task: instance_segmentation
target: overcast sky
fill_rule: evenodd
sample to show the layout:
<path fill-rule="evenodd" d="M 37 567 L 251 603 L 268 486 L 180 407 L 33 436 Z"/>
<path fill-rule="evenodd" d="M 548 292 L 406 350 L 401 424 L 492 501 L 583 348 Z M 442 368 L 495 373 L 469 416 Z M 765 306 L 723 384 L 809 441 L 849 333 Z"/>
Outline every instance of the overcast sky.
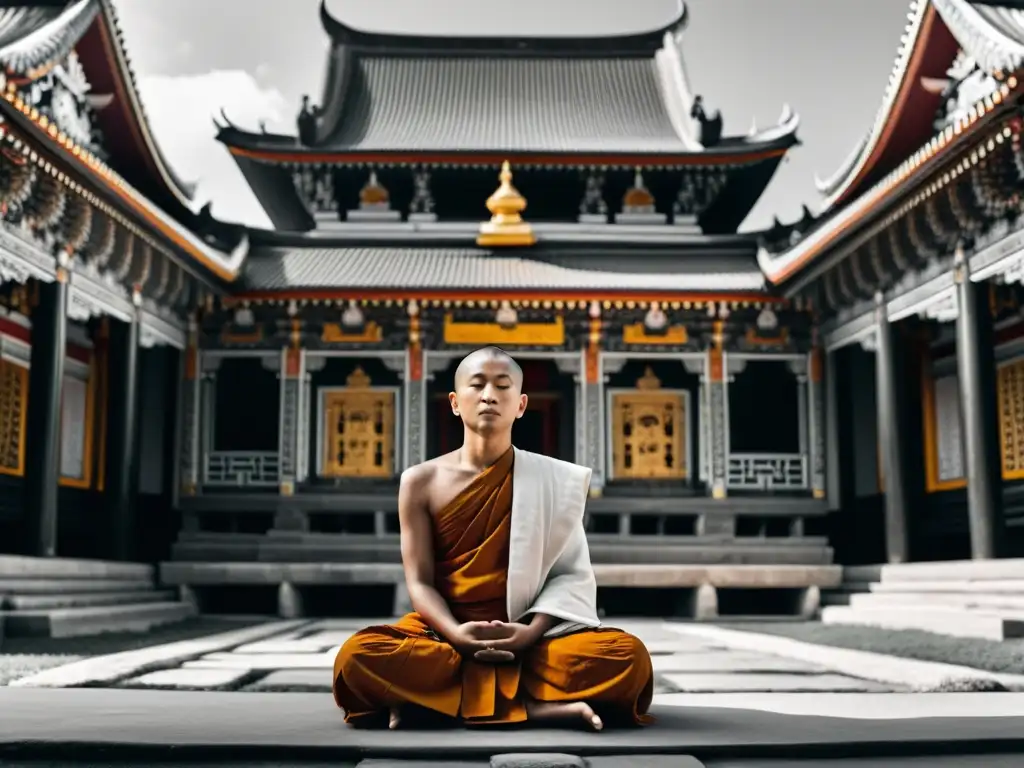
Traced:
<path fill-rule="evenodd" d="M 746 133 L 754 120 L 762 128 L 774 125 L 787 102 L 801 116 L 800 146 L 793 149 L 742 229 L 767 227 L 775 214 L 785 221 L 798 217 L 802 203 L 817 203 L 814 175 L 826 177 L 838 167 L 870 125 L 878 109 L 907 19 L 908 0 L 687 0 L 690 22 L 684 38 L 684 55 L 692 86 L 712 108 L 721 109 L 727 134 Z M 226 150 L 214 139 L 213 117 L 223 110 L 240 127 L 255 129 L 262 119 L 270 130 L 292 133 L 302 93 L 320 100 L 328 43 L 319 21 L 318 0 L 115 0 L 126 46 L 157 141 L 180 177 L 199 183 L 198 197 L 212 201 L 215 216 L 256 226 L 270 224 Z M 542 30 L 551 34 L 632 31 L 656 25 L 672 12 L 676 0 L 519 0 L 514 4 L 464 0 L 329 0 L 329 7 L 352 24 L 367 29 L 430 33 L 472 32 L 497 34 Z"/>

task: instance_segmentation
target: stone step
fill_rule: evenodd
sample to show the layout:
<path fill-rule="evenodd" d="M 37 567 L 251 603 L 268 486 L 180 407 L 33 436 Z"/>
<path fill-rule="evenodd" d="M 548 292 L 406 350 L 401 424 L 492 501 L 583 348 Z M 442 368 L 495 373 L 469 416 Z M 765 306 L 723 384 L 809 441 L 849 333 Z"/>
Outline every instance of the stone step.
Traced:
<path fill-rule="evenodd" d="M 178 622 L 195 615 L 194 607 L 188 603 L 174 602 L 162 602 L 103 606 L 30 611 L 8 611 L 0 612 L 5 621 L 5 632 L 8 637 L 70 637 L 100 634 L 110 632 L 145 632 L 156 626 Z"/>
<path fill-rule="evenodd" d="M 590 553 L 593 563 L 712 564 L 716 563 L 753 564 L 832 564 L 832 550 L 823 543 L 780 539 L 724 541 L 720 538 L 708 541 L 698 537 L 675 537 L 671 540 L 658 541 L 656 537 L 611 537 L 615 541 L 591 539 Z M 267 562 L 338 562 L 397 564 L 402 560 L 397 539 L 361 541 L 339 538 L 338 540 L 295 542 L 268 540 L 256 545 L 249 542 L 179 542 L 173 547 L 172 560 L 185 562 L 249 562 L 256 560 Z"/>
<path fill-rule="evenodd" d="M 1024 637 L 1024 619 L 1009 618 L 996 613 L 939 607 L 924 608 L 909 606 L 858 608 L 850 606 L 830 606 L 822 609 L 821 620 L 824 624 L 871 626 L 889 629 L 914 629 L 958 637 L 969 637 L 996 640 Z"/>
<path fill-rule="evenodd" d="M 593 566 L 599 586 L 650 587 L 695 587 L 706 584 L 724 588 L 800 588 L 812 586 L 831 587 L 840 583 L 841 567 L 831 565 L 791 565 L 779 564 L 759 565 L 599 564 Z M 296 585 L 343 584 L 397 584 L 405 581 L 401 565 L 365 563 L 242 562 L 166 562 L 160 566 L 162 584 L 171 585 L 276 585 L 287 582 Z"/>
<path fill-rule="evenodd" d="M 862 594 L 851 595 L 849 603 L 852 607 L 861 608 L 915 605 L 924 607 L 937 606 L 971 609 L 1006 611 L 1018 612 L 1024 617 L 1024 594 L 1004 593 L 991 594 L 987 593 L 919 592 L 904 592 L 873 592 Z"/>
<path fill-rule="evenodd" d="M 843 576 L 844 582 L 875 582 L 881 580 L 881 573 L 884 565 L 880 564 L 873 564 L 869 565 L 865 565 L 843 566 Z"/>
<path fill-rule="evenodd" d="M 94 592 L 54 594 L 14 594 L 0 599 L 0 607 L 15 611 L 50 610 L 60 608 L 92 607 L 172 601 L 176 597 L 174 590 L 158 590 L 152 589 L 145 590 Z"/>
<path fill-rule="evenodd" d="M 957 580 L 972 581 L 1005 580 L 1024 580 L 1024 557 L 1015 559 L 974 560 L 966 561 L 944 561 L 883 565 L 879 580 L 884 583 L 894 582 Z"/>
<path fill-rule="evenodd" d="M 8 594 L 21 595 L 37 594 L 84 593 L 138 591 L 150 590 L 154 588 L 154 581 L 150 579 L 142 580 L 70 579 L 0 578 L 0 595 Z"/>
<path fill-rule="evenodd" d="M 947 593 L 970 594 L 978 593 L 993 594 L 1024 594 L 1024 580 L 981 580 L 977 581 L 963 580 L 952 580 L 918 581 L 895 581 L 874 583 L 870 585 L 870 591 L 874 593 Z"/>
<path fill-rule="evenodd" d="M 155 567 L 147 564 L 64 558 L 46 558 L 10 555 L 0 555 L 0 580 L 13 579 L 91 579 L 137 581 L 152 581 L 155 575 Z"/>
<path fill-rule="evenodd" d="M 838 605 L 842 606 L 849 605 L 852 595 L 837 591 L 828 590 L 823 592 L 820 599 L 821 606 L 831 606 Z"/>

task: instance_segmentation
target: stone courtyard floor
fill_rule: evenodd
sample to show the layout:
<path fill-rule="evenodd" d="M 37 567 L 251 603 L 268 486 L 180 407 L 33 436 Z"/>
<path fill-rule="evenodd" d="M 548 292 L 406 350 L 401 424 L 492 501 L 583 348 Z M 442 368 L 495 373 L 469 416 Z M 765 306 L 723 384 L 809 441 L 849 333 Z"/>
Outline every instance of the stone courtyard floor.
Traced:
<path fill-rule="evenodd" d="M 728 768 L 830 765 L 832 757 L 860 758 L 843 766 L 917 764 L 909 756 L 926 756 L 928 766 L 958 765 L 1016 765 L 1024 751 L 1024 693 L 923 693 L 913 692 L 972 670 L 840 649 L 804 646 L 790 639 L 720 627 L 646 620 L 608 622 L 639 636 L 651 651 L 658 677 L 654 711 L 658 721 L 651 728 L 591 734 L 569 729 L 480 729 L 440 732 L 366 732 L 347 728 L 329 695 L 332 661 L 339 646 L 358 628 L 386 619 L 273 621 L 86 658 L 21 677 L 0 690 L 0 764 L 93 765 L 160 764 L 315 765 L 415 768 L 419 766 L 546 766 L 655 768 L 665 766 Z M 530 753 L 532 762 L 516 762 L 505 753 Z M 1003 677 L 1009 689 L 1018 679 Z"/>

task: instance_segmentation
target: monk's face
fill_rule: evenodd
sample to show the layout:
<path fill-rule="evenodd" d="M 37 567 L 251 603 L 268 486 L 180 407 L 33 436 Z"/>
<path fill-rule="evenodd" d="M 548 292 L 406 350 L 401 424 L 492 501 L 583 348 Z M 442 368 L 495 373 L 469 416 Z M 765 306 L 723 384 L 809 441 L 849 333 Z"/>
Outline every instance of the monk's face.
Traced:
<path fill-rule="evenodd" d="M 461 418 L 466 427 L 476 433 L 487 435 L 510 431 L 515 420 L 521 417 L 525 411 L 528 399 L 522 392 L 521 374 L 514 370 L 508 359 L 498 356 L 481 355 L 466 360 L 461 373 L 456 376 L 455 389 L 449 396 L 453 413 Z"/>

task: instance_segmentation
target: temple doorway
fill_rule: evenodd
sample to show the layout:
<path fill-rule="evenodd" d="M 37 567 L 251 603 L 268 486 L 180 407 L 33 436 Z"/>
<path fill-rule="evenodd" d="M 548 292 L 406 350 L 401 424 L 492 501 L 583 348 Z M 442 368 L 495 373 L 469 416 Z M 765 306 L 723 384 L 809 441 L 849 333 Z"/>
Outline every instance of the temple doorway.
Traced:
<path fill-rule="evenodd" d="M 518 448 L 569 461 L 575 460 L 575 430 L 574 385 L 571 376 L 559 371 L 553 360 L 518 359 L 524 371 L 524 390 L 529 398 L 529 404 L 523 417 L 516 422 L 513 431 L 513 442 Z M 438 374 L 430 386 L 431 409 L 428 424 L 428 457 L 432 458 L 457 449 L 462 444 L 463 428 L 461 420 L 452 413 L 448 397 L 458 360 L 454 360 L 448 371 Z"/>

